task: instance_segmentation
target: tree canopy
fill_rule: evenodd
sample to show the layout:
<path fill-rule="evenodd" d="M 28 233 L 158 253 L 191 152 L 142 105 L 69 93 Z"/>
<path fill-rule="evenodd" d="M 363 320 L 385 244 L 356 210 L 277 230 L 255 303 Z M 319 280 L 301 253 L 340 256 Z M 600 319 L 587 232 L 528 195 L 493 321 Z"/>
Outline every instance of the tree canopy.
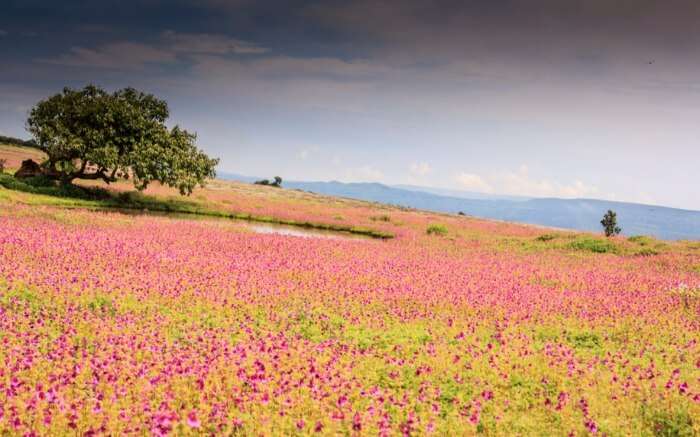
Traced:
<path fill-rule="evenodd" d="M 178 189 L 181 194 L 190 194 L 197 185 L 203 185 L 206 179 L 214 177 L 218 159 L 211 159 L 195 145 L 196 135 L 176 126 L 169 129 L 165 123 L 169 116 L 167 103 L 150 94 L 127 88 L 110 93 L 91 84 L 80 90 L 64 88 L 62 92 L 39 102 L 32 108 L 27 123 L 27 129 L 36 143 L 49 157 L 44 164 L 45 174 L 68 184 L 75 179 L 102 180 L 107 183 L 131 178 L 136 188 L 143 191 L 153 180 Z"/>

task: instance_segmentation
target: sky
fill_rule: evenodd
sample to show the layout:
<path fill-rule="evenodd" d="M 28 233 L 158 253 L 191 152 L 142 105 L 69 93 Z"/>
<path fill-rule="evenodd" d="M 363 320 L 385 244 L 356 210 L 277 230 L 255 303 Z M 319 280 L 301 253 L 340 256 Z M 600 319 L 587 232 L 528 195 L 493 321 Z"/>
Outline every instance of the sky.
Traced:
<path fill-rule="evenodd" d="M 700 210 L 700 3 L 696 0 L 460 0 L 311 0 L 134 0 L 76 1 L 3 0 L 0 11 L 0 134 L 27 137 L 24 125 L 28 111 L 36 102 L 63 89 L 92 83 L 110 90 L 131 86 L 168 100 L 172 123 L 198 133 L 198 145 L 212 156 L 220 157 L 219 171 L 262 177 L 279 175 L 286 179 L 410 184 L 488 193 L 541 197 L 594 198 L 629 201 Z"/>

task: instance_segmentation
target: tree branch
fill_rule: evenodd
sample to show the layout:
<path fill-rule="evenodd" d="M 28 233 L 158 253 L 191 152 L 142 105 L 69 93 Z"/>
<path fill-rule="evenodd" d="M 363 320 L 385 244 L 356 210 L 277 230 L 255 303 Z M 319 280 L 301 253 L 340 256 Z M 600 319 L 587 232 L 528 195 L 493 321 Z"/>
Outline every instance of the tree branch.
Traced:
<path fill-rule="evenodd" d="M 106 168 L 100 168 L 97 172 L 93 173 L 83 174 L 75 177 L 79 179 L 90 180 L 96 180 L 100 179 L 108 184 L 117 181 L 116 177 L 114 177 L 114 171 L 112 175 L 105 174 Z"/>

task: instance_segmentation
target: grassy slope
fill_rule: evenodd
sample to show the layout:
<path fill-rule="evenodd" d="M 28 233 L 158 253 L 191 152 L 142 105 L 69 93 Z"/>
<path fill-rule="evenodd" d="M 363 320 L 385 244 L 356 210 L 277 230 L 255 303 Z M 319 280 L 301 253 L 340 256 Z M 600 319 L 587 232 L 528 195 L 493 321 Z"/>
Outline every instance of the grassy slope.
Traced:
<path fill-rule="evenodd" d="M 97 181 L 80 181 L 79 185 L 98 192 L 93 198 L 78 198 L 59 194 L 52 189 L 11 189 L 0 192 L 0 201 L 73 208 L 103 209 L 114 208 L 178 213 L 247 220 L 353 233 L 378 238 L 392 238 L 396 235 L 405 234 L 406 228 L 402 226 L 401 216 L 420 216 L 425 219 L 420 232 L 432 226 L 446 226 L 448 239 L 477 238 L 501 246 L 515 247 L 526 251 L 549 250 L 614 254 L 626 256 L 652 256 L 664 253 L 692 254 L 700 250 L 700 242 L 667 242 L 648 237 L 639 237 L 606 239 L 597 234 L 551 229 L 529 225 L 517 225 L 518 233 L 505 232 L 512 224 L 496 221 L 480 220 L 501 231 L 487 234 L 464 230 L 459 224 L 479 219 L 468 217 L 414 210 L 369 202 L 321 195 L 295 190 L 290 190 L 215 179 L 189 197 L 182 197 L 174 189 L 154 184 L 142 193 L 135 192 L 130 182 L 120 182 L 109 186 Z M 39 161 L 44 157 L 43 153 L 33 148 L 0 145 L 0 159 L 7 159 L 6 169 L 17 168 L 21 160 L 30 158 Z M 0 186 L 11 187 L 7 182 L 11 179 L 7 174 L 0 177 Z M 301 205 L 305 213 L 298 214 Z M 314 217 L 310 221 L 308 211 Z"/>
<path fill-rule="evenodd" d="M 272 187 L 249 186 L 245 184 L 228 183 L 217 180 L 209 183 L 209 189 L 190 198 L 179 196 L 176 191 L 165 187 L 154 186 L 145 193 L 134 192 L 129 182 L 122 182 L 111 185 L 108 190 L 102 182 L 77 182 L 88 191 L 72 190 L 68 191 L 49 186 L 38 186 L 15 180 L 9 174 L 18 168 L 24 159 L 32 159 L 39 162 L 46 156 L 42 152 L 32 148 L 7 145 L 0 145 L 0 159 L 6 159 L 6 174 L 0 176 L 0 185 L 12 191 L 3 195 L 5 199 L 20 203 L 27 203 L 37 205 L 49 205 L 73 208 L 108 209 L 112 208 L 154 211 L 238 219 L 260 222 L 282 224 L 306 228 L 336 231 L 368 236 L 374 238 L 393 238 L 391 233 L 369 227 L 360 227 L 334 221 L 319 222 L 256 213 L 252 211 L 241 211 L 230 208 L 226 199 L 211 200 L 220 196 L 212 195 L 219 191 L 224 190 L 258 196 L 274 197 L 283 191 Z M 294 201 L 307 198 L 305 194 L 292 191 L 284 191 L 283 197 Z"/>
<path fill-rule="evenodd" d="M 0 159 L 6 159 L 5 166 L 6 171 L 14 171 L 20 167 L 22 160 L 28 159 L 32 159 L 38 162 L 40 162 L 45 159 L 46 155 L 40 150 L 33 148 L 14 145 L 0 144 Z"/>

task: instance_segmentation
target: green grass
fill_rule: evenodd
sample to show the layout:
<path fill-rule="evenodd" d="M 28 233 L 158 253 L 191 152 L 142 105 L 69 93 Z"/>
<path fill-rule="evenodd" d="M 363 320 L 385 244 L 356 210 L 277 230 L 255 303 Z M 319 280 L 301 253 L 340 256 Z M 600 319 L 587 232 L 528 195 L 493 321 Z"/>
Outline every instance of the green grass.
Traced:
<path fill-rule="evenodd" d="M 163 198 L 149 196 L 139 192 L 125 192 L 119 193 L 96 187 L 83 187 L 74 185 L 62 186 L 44 178 L 40 177 L 21 180 L 4 173 L 0 175 L 0 186 L 10 190 L 38 195 L 30 200 L 34 204 L 41 204 L 69 208 L 84 208 L 97 210 L 108 209 L 114 209 L 183 214 L 234 219 L 285 225 L 311 229 L 316 229 L 347 233 L 379 239 L 389 239 L 395 236 L 389 232 L 343 224 L 332 224 L 301 221 L 214 209 L 193 201 L 173 197 Z"/>
<path fill-rule="evenodd" d="M 597 238 L 587 237 L 580 237 L 569 244 L 569 248 L 579 251 L 587 251 L 595 253 L 617 253 L 619 248 L 611 241 Z"/>

